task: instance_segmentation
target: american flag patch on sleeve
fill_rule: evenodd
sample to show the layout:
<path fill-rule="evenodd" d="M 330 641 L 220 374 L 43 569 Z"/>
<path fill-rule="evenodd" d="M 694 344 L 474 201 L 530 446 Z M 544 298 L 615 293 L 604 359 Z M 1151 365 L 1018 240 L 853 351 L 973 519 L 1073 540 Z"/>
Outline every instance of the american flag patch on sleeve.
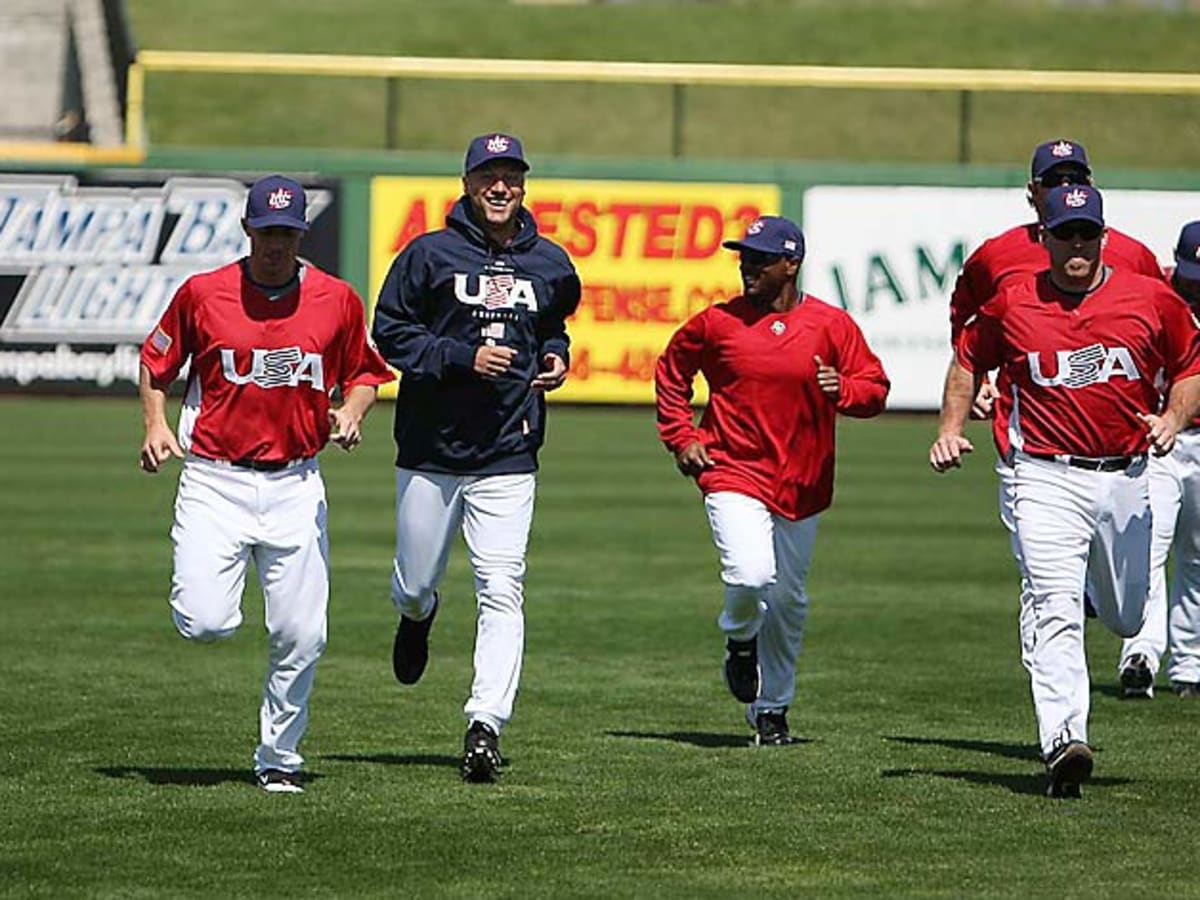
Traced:
<path fill-rule="evenodd" d="M 149 341 L 151 347 L 161 354 L 165 354 L 169 349 L 173 341 L 172 337 L 165 333 L 161 327 L 156 327 Z"/>

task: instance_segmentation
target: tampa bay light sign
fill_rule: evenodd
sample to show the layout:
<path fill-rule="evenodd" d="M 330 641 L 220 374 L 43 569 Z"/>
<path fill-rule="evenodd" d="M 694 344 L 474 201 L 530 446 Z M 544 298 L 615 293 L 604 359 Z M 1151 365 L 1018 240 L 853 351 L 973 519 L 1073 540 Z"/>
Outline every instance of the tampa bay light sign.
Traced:
<path fill-rule="evenodd" d="M 158 319 L 179 285 L 190 275 L 225 264 L 245 254 L 249 246 L 240 224 L 247 187 L 242 181 L 223 177 L 172 177 L 152 183 L 85 184 L 71 174 L 0 174 L 0 383 L 18 386 L 71 382 L 103 388 L 115 382 L 137 382 L 137 347 Z M 316 227 L 334 197 L 330 189 L 308 188 L 310 222 Z"/>

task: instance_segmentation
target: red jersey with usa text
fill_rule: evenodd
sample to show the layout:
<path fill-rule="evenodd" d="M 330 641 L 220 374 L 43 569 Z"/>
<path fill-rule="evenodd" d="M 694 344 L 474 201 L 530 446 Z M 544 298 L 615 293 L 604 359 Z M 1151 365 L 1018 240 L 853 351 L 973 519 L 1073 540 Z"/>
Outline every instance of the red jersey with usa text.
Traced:
<path fill-rule="evenodd" d="M 189 278 L 176 293 L 160 321 L 142 345 L 141 360 L 158 382 L 173 381 L 189 358 L 191 363 L 179 432 L 181 444 L 196 455 L 219 460 L 287 461 L 316 455 L 330 439 L 330 392 L 337 386 L 344 394 L 357 385 L 377 386 L 395 377 L 367 339 L 363 303 L 350 285 L 310 265 L 304 265 L 298 286 L 274 300 L 246 277 L 241 261 Z"/>
<path fill-rule="evenodd" d="M 713 463 L 697 479 L 703 494 L 729 490 L 760 500 L 772 512 L 797 521 L 829 507 L 833 492 L 836 413 L 865 418 L 882 412 L 891 382 L 854 321 L 846 312 L 805 294 L 790 312 L 764 311 L 742 296 L 711 307 L 690 318 L 674 335 L 656 365 L 656 397 L 659 436 L 673 454 L 697 440 L 705 447 Z M 840 395 L 836 402 L 824 395 L 818 386 L 816 357 L 839 371 Z M 711 395 L 697 428 L 691 406 L 695 374 L 703 373 Z"/>
<path fill-rule="evenodd" d="M 1039 237 L 1039 224 L 1035 222 L 1014 227 L 984 242 L 968 257 L 959 275 L 950 301 L 951 343 L 955 345 L 966 322 L 1010 281 L 1018 280 L 1047 269 L 1049 265 L 1049 256 Z M 1123 269 L 1166 281 L 1152 250 L 1132 237 L 1110 227 L 1102 253 L 1102 261 L 1110 267 Z M 1010 392 L 1006 384 L 997 384 L 1000 395 L 994 406 L 992 423 L 994 441 L 1002 458 L 1007 458 L 1010 450 L 1008 439 L 1008 424 Z"/>
<path fill-rule="evenodd" d="M 1013 448 L 1033 454 L 1067 454 L 1097 457 L 1145 453 L 1148 447 L 1147 428 L 1138 416 L 1159 410 L 1158 374 L 1162 372 L 1168 383 L 1200 373 L 1200 333 L 1190 309 L 1163 281 L 1113 268 L 1102 285 L 1083 296 L 1061 292 L 1050 283 L 1048 271 L 1011 284 L 982 307 L 977 317 L 963 331 L 958 349 L 959 361 L 972 372 L 1000 368 L 1012 393 L 1009 435 Z"/>

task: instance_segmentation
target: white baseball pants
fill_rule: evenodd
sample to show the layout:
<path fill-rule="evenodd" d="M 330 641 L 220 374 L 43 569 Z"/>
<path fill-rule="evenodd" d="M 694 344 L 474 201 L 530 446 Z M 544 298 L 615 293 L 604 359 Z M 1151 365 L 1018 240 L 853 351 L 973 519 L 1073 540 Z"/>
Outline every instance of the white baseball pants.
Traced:
<path fill-rule="evenodd" d="M 1023 666 L 1028 671 L 1032 665 L 1025 648 L 1032 646 L 1033 612 L 1034 607 L 1028 600 L 1029 586 L 1025 568 L 1021 555 L 1020 543 L 1017 538 L 1014 507 L 1016 494 L 1015 477 L 1013 466 L 1003 458 L 998 458 L 994 469 L 998 477 L 998 497 L 999 517 L 1009 536 L 1010 550 L 1018 566 L 1020 587 L 1018 611 L 1018 632 L 1021 649 L 1021 661 Z"/>
<path fill-rule="evenodd" d="M 305 761 L 296 749 L 307 727 L 309 701 L 318 660 L 326 646 L 329 575 L 326 498 L 324 484 L 315 458 L 277 472 L 259 472 L 188 456 L 180 476 L 171 536 L 174 547 L 174 569 L 170 602 L 176 629 L 187 639 L 205 642 L 230 637 L 242 621 L 241 605 L 248 563 L 253 558 L 265 602 L 265 622 L 269 637 L 269 661 L 260 713 L 260 742 L 254 756 L 255 770 L 299 771 Z"/>
<path fill-rule="evenodd" d="M 1153 521 L 1150 566 L 1150 587 L 1147 599 L 1145 624 L 1137 634 L 1123 641 L 1117 667 L 1118 674 L 1133 656 L 1140 654 L 1146 657 L 1153 672 L 1157 673 L 1167 645 L 1167 628 L 1168 606 L 1166 576 L 1167 560 L 1176 536 L 1176 526 L 1183 519 L 1182 508 L 1188 488 L 1188 470 L 1193 467 L 1185 460 L 1184 433 L 1178 435 L 1174 451 L 1166 457 L 1150 457 L 1148 463 L 1150 498 Z M 1191 435 L 1189 443 L 1196 444 L 1200 434 Z M 1200 496 L 1194 493 L 1191 502 L 1195 505 Z M 1200 476 L 1200 468 L 1196 468 L 1193 476 Z M 1192 524 L 1200 524 L 1193 513 Z"/>
<path fill-rule="evenodd" d="M 1137 635 L 1123 643 L 1121 665 L 1136 652 L 1146 654 L 1155 672 L 1168 643 L 1172 654 L 1167 673 L 1172 681 L 1194 683 L 1200 682 L 1200 430 L 1189 429 L 1179 433 L 1172 453 L 1165 457 L 1151 457 L 1149 462 L 1150 498 L 1154 518 L 1151 557 L 1150 587 L 1145 625 Z M 1174 568 L 1168 597 L 1166 569 L 1169 554 L 1173 556 Z"/>
<path fill-rule="evenodd" d="M 801 650 L 808 607 L 806 579 L 815 543 L 818 515 L 795 521 L 771 513 L 761 501 L 735 492 L 716 492 L 705 496 L 705 507 L 717 550 L 725 589 L 724 606 L 717 623 L 728 639 L 747 640 L 756 636 L 761 679 L 760 693 L 750 712 L 784 709 L 794 700 L 797 662 Z"/>
<path fill-rule="evenodd" d="M 482 721 L 499 733 L 511 717 L 520 677 L 524 646 L 523 586 L 526 567 L 525 558 L 534 505 L 536 479 L 534 473 L 478 476 L 423 472 L 398 468 L 396 478 L 396 549 L 391 586 L 393 603 L 401 614 L 420 621 L 432 612 L 436 589 L 444 574 L 455 533 L 461 526 L 474 576 L 478 615 L 471 694 L 463 709 L 468 721 Z"/>
<path fill-rule="evenodd" d="M 1023 612 L 1023 658 L 1027 659 L 1041 747 L 1046 756 L 1066 741 L 1088 741 L 1089 679 L 1084 646 L 1083 596 L 1085 580 L 1091 587 L 1098 620 L 1122 637 L 1133 635 L 1142 627 L 1149 576 L 1151 525 L 1146 461 L 1142 459 L 1121 472 L 1097 472 L 1072 467 L 1063 462 L 1031 458 L 1018 452 L 1014 464 L 1014 516 L 1022 563 L 1030 591 L 1023 601 L 1031 607 Z"/>

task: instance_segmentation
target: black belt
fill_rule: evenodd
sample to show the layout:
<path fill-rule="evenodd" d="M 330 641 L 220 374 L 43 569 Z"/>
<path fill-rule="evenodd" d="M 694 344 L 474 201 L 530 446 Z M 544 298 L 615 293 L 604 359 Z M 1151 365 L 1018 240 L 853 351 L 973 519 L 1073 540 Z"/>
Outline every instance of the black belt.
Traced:
<path fill-rule="evenodd" d="M 1071 455 L 1037 454 L 1030 453 L 1026 456 L 1036 459 L 1062 462 L 1072 467 L 1099 472 L 1111 472 L 1124 471 L 1137 462 L 1141 461 L 1146 457 L 1142 454 L 1119 456 L 1095 457 L 1088 457 Z"/>
<path fill-rule="evenodd" d="M 253 459 L 227 460 L 220 460 L 207 457 L 197 454 L 192 454 L 198 458 L 221 464 L 262 472 L 278 472 L 301 464 L 311 457 L 292 460 L 277 461 Z"/>

